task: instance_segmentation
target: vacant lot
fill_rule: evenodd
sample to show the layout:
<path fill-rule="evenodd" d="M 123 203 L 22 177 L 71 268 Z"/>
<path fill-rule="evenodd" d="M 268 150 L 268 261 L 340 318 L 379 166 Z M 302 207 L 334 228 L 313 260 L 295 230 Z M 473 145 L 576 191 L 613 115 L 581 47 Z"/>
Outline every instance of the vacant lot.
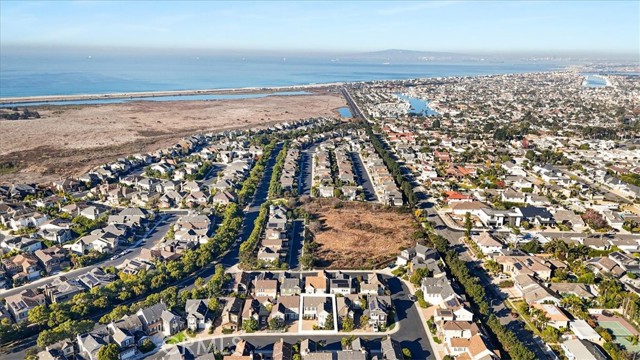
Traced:
<path fill-rule="evenodd" d="M 123 156 L 160 149 L 174 144 L 181 138 L 199 132 L 250 127 L 320 116 L 338 116 L 337 108 L 345 105 L 345 99 L 331 93 L 293 96 L 273 96 L 262 98 L 235 100 L 159 102 L 149 101 L 102 105 L 29 107 L 39 112 L 41 119 L 0 121 L 0 183 L 16 181 L 37 182 L 56 180 L 62 176 L 79 175 L 97 165 L 111 161 Z"/>
<path fill-rule="evenodd" d="M 315 242 L 319 245 L 314 255 L 321 267 L 347 269 L 365 269 L 378 268 L 384 266 L 395 259 L 402 249 L 414 245 L 410 235 L 415 231 L 413 220 L 410 213 L 406 213 L 396 209 L 387 209 L 379 205 L 351 202 L 340 202 L 336 200 L 314 200 L 304 205 L 307 211 L 317 217 L 319 225 L 311 224 L 311 229 L 315 231 Z"/>

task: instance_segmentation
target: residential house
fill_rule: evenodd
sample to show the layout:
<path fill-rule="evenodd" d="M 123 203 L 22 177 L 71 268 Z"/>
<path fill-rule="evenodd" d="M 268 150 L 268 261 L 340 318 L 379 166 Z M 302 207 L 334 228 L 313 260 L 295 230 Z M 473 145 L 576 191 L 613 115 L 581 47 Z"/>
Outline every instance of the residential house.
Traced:
<path fill-rule="evenodd" d="M 118 347 L 120 360 L 125 360 L 134 357 L 137 353 L 136 340 L 134 334 L 125 327 L 118 327 L 113 322 L 107 325 L 107 329 L 110 335 L 110 342 L 115 343 Z"/>
<path fill-rule="evenodd" d="M 375 295 L 373 296 L 369 296 L 368 303 L 367 301 L 368 306 L 365 313 L 369 316 L 369 324 L 375 329 L 385 328 L 387 324 L 389 314 L 393 307 L 392 302 L 390 296 L 379 296 Z"/>
<path fill-rule="evenodd" d="M 26 289 L 17 294 L 8 296 L 5 298 L 6 306 L 13 318 L 15 322 L 21 322 L 27 319 L 30 310 L 39 305 L 43 305 L 46 303 L 45 296 L 37 293 L 31 289 Z"/>
<path fill-rule="evenodd" d="M 77 294 L 86 291 L 86 287 L 77 279 L 67 279 L 64 275 L 56 278 L 50 283 L 46 284 L 44 288 L 44 293 L 50 303 L 62 303 L 70 300 Z"/>
<path fill-rule="evenodd" d="M 272 306 L 271 312 L 269 316 L 269 320 L 276 318 L 282 322 L 293 321 L 299 318 L 300 297 L 296 295 L 290 296 L 283 296 L 279 297 L 276 303 Z"/>
<path fill-rule="evenodd" d="M 300 278 L 295 277 L 293 278 L 281 278 L 280 283 L 281 281 L 280 288 L 280 296 L 290 296 L 299 295 L 302 293 L 301 282 Z"/>
<path fill-rule="evenodd" d="M 47 273 L 50 274 L 57 272 L 64 268 L 72 266 L 66 252 L 62 247 L 58 246 L 54 246 L 49 248 L 35 251 L 34 255 L 38 260 L 41 267 L 44 268 Z"/>
<path fill-rule="evenodd" d="M 77 335 L 77 340 L 79 353 L 86 359 L 91 360 L 98 360 L 98 353 L 100 349 L 110 343 L 110 339 L 111 335 L 105 326 L 92 330 L 91 332 Z"/>
<path fill-rule="evenodd" d="M 551 226 L 555 225 L 555 221 L 552 214 L 545 208 L 533 206 L 526 206 L 517 208 L 522 214 L 524 220 L 530 223 L 529 224 L 546 226 L 551 225 Z"/>
<path fill-rule="evenodd" d="M 188 299 L 185 306 L 186 320 L 188 329 L 194 331 L 204 329 L 208 329 L 213 324 L 215 313 L 208 306 L 210 299 Z"/>
<path fill-rule="evenodd" d="M 561 343 L 561 347 L 564 353 L 568 360 L 606 360 L 609 358 L 601 350 L 592 343 L 586 340 L 575 339 L 573 340 L 568 340 Z"/>
<path fill-rule="evenodd" d="M 280 340 L 273 344 L 272 360 L 293 360 L 293 348 L 291 344 L 287 343 L 281 338 Z"/>
<path fill-rule="evenodd" d="M 339 272 L 334 274 L 334 275 L 329 281 L 329 290 L 331 294 L 340 294 L 345 295 L 353 293 L 354 289 L 352 285 L 352 280 L 350 276 L 341 272 Z"/>
<path fill-rule="evenodd" d="M 558 307 L 554 305 L 550 304 L 546 304 L 534 303 L 532 307 L 540 310 L 544 313 L 548 320 L 548 325 L 558 329 L 568 328 L 570 320 L 568 316 Z"/>
<path fill-rule="evenodd" d="M 330 298 L 324 296 L 316 297 L 311 297 L 307 296 L 303 298 L 303 313 L 302 315 L 304 319 L 313 319 L 317 321 L 318 326 L 322 327 L 326 325 L 325 323 L 332 311 L 331 306 Z"/>
<path fill-rule="evenodd" d="M 471 237 L 475 241 L 483 254 L 487 255 L 494 254 L 498 254 L 504 247 L 502 243 L 497 240 L 491 235 L 487 232 L 483 232 L 478 236 Z"/>
<path fill-rule="evenodd" d="M 404 356 L 401 350 L 400 344 L 396 341 L 387 336 L 386 338 L 382 339 L 381 344 L 381 351 L 382 359 L 389 360 L 404 360 Z"/>
<path fill-rule="evenodd" d="M 244 302 L 240 298 L 232 297 L 219 298 L 220 304 L 218 305 L 222 305 L 221 318 L 221 325 L 223 329 L 236 329 L 240 328 L 241 324 L 241 316 L 243 308 Z M 199 328 L 203 328 L 204 326 L 198 325 Z M 206 316 L 205 319 L 205 323 L 204 327 L 206 327 Z"/>
<path fill-rule="evenodd" d="M 501 358 L 498 353 L 490 347 L 489 343 L 481 334 L 477 334 L 469 338 L 451 338 L 445 345 L 445 353 L 456 358 L 464 358 L 474 360 L 496 360 Z"/>
<path fill-rule="evenodd" d="M 39 240 L 31 238 L 19 237 L 13 237 L 15 238 L 4 239 L 0 244 L 5 252 L 17 251 L 18 252 L 32 254 L 36 251 L 42 249 L 42 242 Z"/>
<path fill-rule="evenodd" d="M 530 306 L 534 304 L 552 303 L 556 305 L 560 305 L 560 299 L 547 288 L 539 284 L 532 276 L 526 274 L 515 276 L 515 286 L 522 294 L 523 298 Z"/>
<path fill-rule="evenodd" d="M 422 280 L 421 287 L 422 293 L 423 291 L 424 300 L 431 304 L 439 306 L 444 307 L 446 301 L 450 299 L 458 296 L 452 287 L 450 282 L 447 278 L 443 277 L 444 278 L 425 278 Z"/>
<path fill-rule="evenodd" d="M 117 276 L 113 274 L 105 272 L 102 268 L 96 267 L 98 268 L 93 268 L 90 272 L 78 276 L 78 280 L 85 286 L 89 289 L 96 287 L 101 287 L 106 285 L 116 280 Z"/>
<path fill-rule="evenodd" d="M 154 305 L 144 308 L 139 309 L 136 313 L 143 325 L 144 330 L 146 334 L 150 336 L 163 331 L 163 326 L 164 324 L 162 316 L 163 312 L 168 310 L 164 303 L 161 302 Z"/>
<path fill-rule="evenodd" d="M 65 339 L 50 345 L 46 346 L 45 349 L 37 354 L 37 358 L 40 360 L 66 360 L 73 359 L 77 352 L 76 343 L 69 339 Z"/>
<path fill-rule="evenodd" d="M 250 273 L 241 271 L 234 275 L 233 288 L 233 292 L 237 294 L 245 295 L 249 293 L 249 290 L 252 282 Z"/>
<path fill-rule="evenodd" d="M 360 294 L 367 295 L 382 295 L 385 293 L 386 285 L 385 281 L 379 274 L 375 273 L 368 273 L 367 278 L 360 281 Z"/>
<path fill-rule="evenodd" d="M 328 281 L 326 272 L 322 271 L 318 271 L 317 275 L 309 275 L 305 277 L 305 294 L 327 294 L 327 283 Z"/>
<path fill-rule="evenodd" d="M 578 339 L 591 341 L 592 342 L 600 342 L 601 338 L 599 334 L 584 320 L 578 320 L 580 319 L 569 322 L 569 327 L 574 334 L 575 334 Z"/>
<path fill-rule="evenodd" d="M 253 295 L 257 297 L 269 297 L 273 299 L 277 298 L 278 290 L 278 281 L 269 279 L 254 279 L 252 283 L 252 287 Z"/>

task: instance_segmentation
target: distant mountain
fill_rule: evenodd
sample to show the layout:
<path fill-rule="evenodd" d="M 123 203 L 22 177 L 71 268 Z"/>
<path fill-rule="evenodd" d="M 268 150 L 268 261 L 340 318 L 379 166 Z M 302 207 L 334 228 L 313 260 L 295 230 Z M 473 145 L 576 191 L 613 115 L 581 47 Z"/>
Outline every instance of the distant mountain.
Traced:
<path fill-rule="evenodd" d="M 393 63 L 411 63 L 437 61 L 481 61 L 482 59 L 476 56 L 456 53 L 443 52 L 421 51 L 394 49 L 379 51 L 354 54 L 342 58 L 344 59 L 368 61 L 375 61 Z"/>

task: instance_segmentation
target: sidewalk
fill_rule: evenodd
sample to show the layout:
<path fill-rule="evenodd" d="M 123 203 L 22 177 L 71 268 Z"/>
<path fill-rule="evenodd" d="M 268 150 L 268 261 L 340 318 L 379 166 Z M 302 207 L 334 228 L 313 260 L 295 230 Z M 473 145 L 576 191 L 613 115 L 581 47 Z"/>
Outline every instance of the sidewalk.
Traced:
<path fill-rule="evenodd" d="M 178 345 L 183 346 L 201 341 L 231 338 L 243 336 L 262 337 L 270 337 L 277 336 L 285 338 L 288 337 L 314 336 L 313 332 L 306 331 L 301 333 L 299 332 L 258 332 L 248 333 L 242 330 L 229 334 L 209 334 L 204 332 L 200 333 L 195 336 L 177 344 L 163 344 L 161 348 L 165 350 Z M 322 333 L 322 331 L 318 331 L 317 336 L 327 335 L 330 336 L 356 336 L 360 337 L 375 336 L 393 335 L 401 329 L 400 322 L 396 320 L 395 326 L 390 330 L 383 332 L 361 331 L 354 331 L 348 332 L 340 331 L 330 334 Z"/>

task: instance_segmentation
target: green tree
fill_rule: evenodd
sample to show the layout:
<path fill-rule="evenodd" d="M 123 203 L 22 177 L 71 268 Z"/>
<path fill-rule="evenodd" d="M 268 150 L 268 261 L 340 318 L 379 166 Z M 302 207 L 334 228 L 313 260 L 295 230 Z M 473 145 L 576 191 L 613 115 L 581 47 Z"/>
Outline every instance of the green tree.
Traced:
<path fill-rule="evenodd" d="M 284 325 L 282 320 L 276 317 L 275 317 L 268 321 L 268 326 L 270 330 L 279 330 L 284 328 Z"/>
<path fill-rule="evenodd" d="M 542 331 L 541 335 L 545 342 L 550 343 L 558 343 L 560 339 L 561 333 L 559 330 L 551 326 L 547 325 Z"/>
<path fill-rule="evenodd" d="M 117 345 L 112 343 L 111 343 L 102 347 L 98 352 L 98 360 L 119 360 L 119 349 Z"/>
<path fill-rule="evenodd" d="M 258 330 L 258 321 L 251 317 L 247 319 L 242 321 L 242 329 L 248 333 L 252 333 Z"/>
<path fill-rule="evenodd" d="M 464 227 L 465 225 L 465 235 L 468 240 L 471 236 L 472 223 L 470 211 L 465 214 Z"/>
<path fill-rule="evenodd" d="M 217 298 L 210 298 L 208 305 L 209 310 L 210 310 L 215 313 L 216 312 L 218 311 L 219 303 Z"/>
<path fill-rule="evenodd" d="M 405 360 L 410 360 L 412 359 L 412 355 L 410 349 L 406 348 L 402 348 L 402 350 L 403 356 Z"/>
<path fill-rule="evenodd" d="M 535 254 L 539 252 L 540 250 L 540 243 L 536 240 L 532 240 L 528 242 L 523 244 L 522 244 L 520 248 L 524 251 L 531 254 Z"/>
<path fill-rule="evenodd" d="M 342 318 L 342 330 L 346 332 L 348 332 L 353 331 L 355 327 L 354 320 L 349 316 L 345 316 L 343 317 Z"/>
<path fill-rule="evenodd" d="M 325 330 L 333 330 L 334 328 L 334 322 L 333 315 L 334 314 L 330 313 L 329 314 L 326 318 L 324 323 L 323 326 Z"/>
<path fill-rule="evenodd" d="M 299 261 L 303 269 L 308 270 L 313 268 L 314 260 L 313 256 L 310 251 L 305 251 L 305 253 L 304 254 L 300 256 Z"/>
<path fill-rule="evenodd" d="M 415 285 L 418 286 L 420 285 L 423 278 L 429 275 L 429 270 L 427 269 L 416 269 L 410 278 L 410 282 Z"/>
<path fill-rule="evenodd" d="M 148 338 L 144 340 L 139 348 L 140 352 L 145 353 L 147 353 L 151 351 L 156 347 L 154 343 L 149 339 Z"/>
<path fill-rule="evenodd" d="M 28 316 L 28 321 L 33 324 L 36 324 L 41 327 L 45 325 L 49 321 L 49 317 L 50 313 L 46 305 L 38 305 L 29 311 Z"/>
<path fill-rule="evenodd" d="M 494 274 L 500 272 L 502 269 L 502 267 L 497 261 L 493 260 L 487 260 L 484 265 L 485 267 L 489 272 Z"/>

